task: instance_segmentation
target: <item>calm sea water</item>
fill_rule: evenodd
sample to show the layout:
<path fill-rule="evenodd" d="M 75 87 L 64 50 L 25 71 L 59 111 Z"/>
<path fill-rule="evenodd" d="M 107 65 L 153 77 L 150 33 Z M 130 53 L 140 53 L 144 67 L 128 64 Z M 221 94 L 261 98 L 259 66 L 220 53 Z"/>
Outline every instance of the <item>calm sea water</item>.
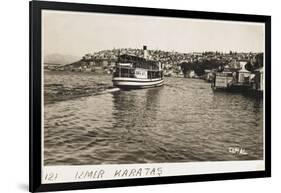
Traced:
<path fill-rule="evenodd" d="M 165 86 L 156 88 L 137 90 L 124 91 L 112 88 L 111 76 L 97 75 L 84 73 L 45 72 L 44 144 L 44 165 L 114 164 L 149 163 L 172 162 L 209 161 L 232 160 L 255 160 L 263 158 L 263 107 L 262 100 L 240 94 L 213 92 L 209 84 L 201 80 L 178 78 L 165 78 Z M 233 148 L 242 148 L 244 153 L 234 153 L 229 150 Z"/>

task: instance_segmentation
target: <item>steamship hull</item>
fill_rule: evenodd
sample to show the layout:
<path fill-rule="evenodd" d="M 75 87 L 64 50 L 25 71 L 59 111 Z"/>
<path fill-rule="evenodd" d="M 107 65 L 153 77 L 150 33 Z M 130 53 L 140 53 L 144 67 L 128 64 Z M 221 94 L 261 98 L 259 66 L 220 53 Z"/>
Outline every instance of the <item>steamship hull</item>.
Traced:
<path fill-rule="evenodd" d="M 139 89 L 155 87 L 161 86 L 165 83 L 164 82 L 163 78 L 150 79 L 132 78 L 119 77 L 115 77 L 111 80 L 113 81 L 113 85 L 122 89 Z"/>

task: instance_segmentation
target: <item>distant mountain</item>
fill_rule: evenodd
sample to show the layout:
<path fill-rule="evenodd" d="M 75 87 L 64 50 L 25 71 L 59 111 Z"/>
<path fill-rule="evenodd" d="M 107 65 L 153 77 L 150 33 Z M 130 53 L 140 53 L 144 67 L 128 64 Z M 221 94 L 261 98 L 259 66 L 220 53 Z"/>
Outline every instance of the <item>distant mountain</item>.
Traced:
<path fill-rule="evenodd" d="M 54 64 L 59 65 L 63 65 L 72 63 L 77 61 L 81 59 L 81 57 L 77 56 L 68 55 L 58 54 L 49 54 L 44 57 L 44 63 Z"/>

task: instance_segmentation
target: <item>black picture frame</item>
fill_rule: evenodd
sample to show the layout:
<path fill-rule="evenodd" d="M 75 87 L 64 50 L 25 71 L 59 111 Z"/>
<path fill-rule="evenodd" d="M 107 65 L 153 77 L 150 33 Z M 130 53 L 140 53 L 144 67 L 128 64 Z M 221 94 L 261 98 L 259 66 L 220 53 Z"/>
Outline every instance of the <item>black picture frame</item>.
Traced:
<path fill-rule="evenodd" d="M 132 7 L 87 4 L 55 2 L 39 1 L 31 1 L 30 4 L 30 55 L 30 97 L 29 101 L 30 107 L 30 146 L 30 163 L 29 191 L 32 192 L 70 190 L 82 189 L 114 187 L 131 186 L 161 184 L 205 181 L 223 180 L 267 177 L 271 177 L 271 17 L 263 15 L 251 15 L 243 14 L 223 13 L 192 11 L 148 8 Z M 265 169 L 264 171 L 226 173 L 220 173 L 196 175 L 161 177 L 134 179 L 111 180 L 91 182 L 60 183 L 50 184 L 42 184 L 41 181 L 41 131 L 41 71 L 41 38 L 41 10 L 54 10 L 88 12 L 137 15 L 171 17 L 184 18 L 209 19 L 231 21 L 259 22 L 265 24 L 265 66 L 266 78 L 265 83 L 266 87 L 265 94 Z"/>

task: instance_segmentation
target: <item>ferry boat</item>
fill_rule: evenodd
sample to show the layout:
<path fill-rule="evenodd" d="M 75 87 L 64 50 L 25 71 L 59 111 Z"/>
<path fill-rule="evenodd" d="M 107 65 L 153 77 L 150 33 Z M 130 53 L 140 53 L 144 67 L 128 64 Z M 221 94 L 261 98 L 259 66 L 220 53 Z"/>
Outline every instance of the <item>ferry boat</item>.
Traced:
<path fill-rule="evenodd" d="M 143 57 L 139 57 L 134 55 L 125 54 L 119 55 L 118 60 L 116 64 L 112 79 L 113 85 L 122 89 L 137 89 L 155 87 L 164 85 L 163 74 L 163 67 L 159 62 L 148 59 L 148 54 L 146 45 L 143 48 Z"/>

